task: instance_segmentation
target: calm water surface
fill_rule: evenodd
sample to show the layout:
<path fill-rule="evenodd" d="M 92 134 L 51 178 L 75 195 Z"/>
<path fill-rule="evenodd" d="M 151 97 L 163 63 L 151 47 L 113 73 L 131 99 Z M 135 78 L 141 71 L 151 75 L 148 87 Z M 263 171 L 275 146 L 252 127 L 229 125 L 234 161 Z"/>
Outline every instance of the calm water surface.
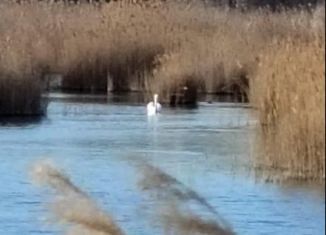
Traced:
<path fill-rule="evenodd" d="M 105 210 L 114 215 L 115 219 L 129 235 L 145 235 L 162 234 L 159 226 L 152 226 L 152 222 L 148 215 L 153 209 L 151 199 L 137 190 L 137 182 L 140 173 L 135 166 L 139 160 L 148 162 L 161 168 L 198 192 L 229 222 L 237 233 L 245 235 L 274 234 L 316 235 L 325 234 L 325 202 L 323 189 L 304 186 L 280 186 L 256 182 L 247 170 L 252 152 L 252 132 L 255 122 L 251 117 L 250 110 L 246 107 L 228 103 L 199 104 L 198 109 L 165 109 L 158 117 L 148 118 L 141 103 L 131 103 L 112 96 L 109 103 L 102 97 L 74 97 L 59 95 L 49 103 L 47 118 L 35 123 L 13 123 L 0 126 L 0 234 L 62 234 L 60 227 L 46 222 L 49 218 L 45 204 L 51 192 L 34 186 L 30 182 L 28 171 L 31 165 L 41 159 L 49 159 L 69 174 L 74 182 L 90 194 Z"/>

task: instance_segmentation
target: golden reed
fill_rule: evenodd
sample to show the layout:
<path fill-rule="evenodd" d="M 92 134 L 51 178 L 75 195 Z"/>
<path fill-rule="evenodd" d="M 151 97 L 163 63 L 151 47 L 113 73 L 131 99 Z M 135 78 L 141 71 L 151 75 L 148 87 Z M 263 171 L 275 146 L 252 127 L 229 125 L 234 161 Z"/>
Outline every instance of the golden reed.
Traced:
<path fill-rule="evenodd" d="M 145 163 L 141 168 L 141 173 L 144 177 L 139 183 L 140 189 L 153 192 L 156 191 L 160 194 L 165 196 L 164 208 L 159 207 L 157 211 L 158 218 L 166 235 L 173 234 L 177 235 L 190 234 L 223 235 L 235 235 L 227 224 L 208 203 L 208 202 L 194 191 L 185 186 L 175 178 L 167 174 L 158 168 Z M 34 165 L 31 173 L 34 181 L 44 186 L 48 186 L 55 190 L 55 194 L 56 198 L 52 201 L 50 210 L 55 216 L 57 222 L 70 225 L 66 234 L 73 235 L 122 235 L 126 234 L 114 221 L 111 215 L 105 212 L 84 192 L 71 182 L 70 178 L 52 164 L 48 162 L 39 162 Z M 216 220 L 209 220 L 189 212 L 185 212 L 181 210 L 181 204 L 190 202 L 195 201 L 205 209 L 208 209 L 216 218 Z"/>

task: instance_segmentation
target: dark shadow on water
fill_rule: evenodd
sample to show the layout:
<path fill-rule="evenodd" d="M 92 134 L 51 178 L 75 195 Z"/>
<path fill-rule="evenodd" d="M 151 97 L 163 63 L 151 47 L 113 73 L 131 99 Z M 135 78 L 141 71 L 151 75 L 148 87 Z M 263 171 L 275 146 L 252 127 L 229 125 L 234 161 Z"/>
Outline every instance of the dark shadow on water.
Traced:
<path fill-rule="evenodd" d="M 0 127 L 24 127 L 32 125 L 41 124 L 42 122 L 45 118 L 45 116 L 21 116 L 19 117 L 15 116 L 13 117 L 9 116 L 7 117 L 0 117 Z"/>
<path fill-rule="evenodd" d="M 59 92 L 55 93 L 49 93 L 44 96 L 50 101 L 70 102 L 77 103 L 87 103 L 110 104 L 115 104 L 142 105 L 148 103 L 151 99 L 149 94 L 140 92 L 119 92 L 104 94 L 106 93 L 76 93 Z M 219 103 L 232 104 L 236 105 L 237 104 L 242 107 L 245 103 L 240 102 L 236 101 L 232 95 L 224 94 L 199 94 L 198 97 L 197 103 L 184 104 L 172 105 L 164 104 L 169 106 L 174 109 L 186 109 L 184 110 L 194 109 L 198 108 L 199 104 L 208 104 L 207 105 Z"/>
<path fill-rule="evenodd" d="M 141 104 L 146 102 L 146 97 L 147 96 L 142 93 L 132 92 L 124 92 L 120 93 L 112 93 L 106 94 L 100 93 L 94 94 L 88 93 L 90 94 L 84 93 L 51 93 L 44 95 L 51 101 L 69 102 L 78 103 L 87 103 L 112 104 L 116 103 L 123 104 Z"/>
<path fill-rule="evenodd" d="M 141 104 L 145 103 L 148 101 L 147 97 L 148 95 L 143 93 L 137 92 L 123 92 L 121 93 L 109 93 L 107 96 L 107 101 L 110 103 L 126 103 Z"/>
<path fill-rule="evenodd" d="M 232 94 L 224 93 L 220 93 L 218 94 L 200 94 L 198 100 L 200 102 L 207 102 L 208 104 L 217 103 L 215 102 L 224 103 L 235 103 L 244 104 L 249 102 L 243 102 L 243 100 L 239 97 Z"/>
<path fill-rule="evenodd" d="M 198 104 L 184 104 L 182 105 L 170 105 L 170 108 L 178 110 L 190 110 L 198 108 Z"/>

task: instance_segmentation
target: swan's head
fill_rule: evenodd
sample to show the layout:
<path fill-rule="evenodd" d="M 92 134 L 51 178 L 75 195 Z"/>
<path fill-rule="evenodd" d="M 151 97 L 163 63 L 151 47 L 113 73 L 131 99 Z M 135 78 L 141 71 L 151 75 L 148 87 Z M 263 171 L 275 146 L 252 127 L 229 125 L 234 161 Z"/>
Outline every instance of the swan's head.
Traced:
<path fill-rule="evenodd" d="M 158 94 L 154 94 L 154 101 L 157 101 L 158 99 Z"/>

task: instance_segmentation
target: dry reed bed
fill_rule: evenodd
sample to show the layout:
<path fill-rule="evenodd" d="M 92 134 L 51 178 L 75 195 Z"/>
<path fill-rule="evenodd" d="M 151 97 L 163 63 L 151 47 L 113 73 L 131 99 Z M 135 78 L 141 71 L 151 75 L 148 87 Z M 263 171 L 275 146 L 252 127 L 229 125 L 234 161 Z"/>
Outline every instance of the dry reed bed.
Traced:
<path fill-rule="evenodd" d="M 312 30 L 312 38 L 308 40 L 302 40 L 302 38 L 292 38 L 283 42 L 271 44 L 262 58 L 260 65 L 252 81 L 251 94 L 251 102 L 257 106 L 260 114 L 261 132 L 259 138 L 259 144 L 262 148 L 263 152 L 258 159 L 257 165 L 272 174 L 266 174 L 269 180 L 324 181 L 325 177 L 325 36 L 324 27 L 320 28 L 315 24 Z"/>
<path fill-rule="evenodd" d="M 194 21 L 200 24 L 206 19 L 205 23 L 200 26 L 199 31 L 192 32 L 192 36 L 185 39 L 180 47 L 170 52 L 157 57 L 155 63 L 157 64 L 150 77 L 152 86 L 150 90 L 160 91 L 164 100 L 169 100 L 171 93 L 180 93 L 185 84 L 193 90 L 211 93 L 218 93 L 229 92 L 239 94 L 245 97 L 241 100 L 246 100 L 246 96 L 249 91 L 249 75 L 256 71 L 259 58 L 271 42 L 279 42 L 291 37 L 295 38 L 298 37 L 303 40 L 307 40 L 311 38 L 309 27 L 314 23 L 311 15 L 307 12 L 295 10 L 277 13 L 273 13 L 268 10 L 259 10 L 252 12 L 229 11 L 218 9 L 207 9 L 198 7 L 187 11 L 191 15 L 196 15 L 200 17 Z"/>
<path fill-rule="evenodd" d="M 28 51 L 31 48 L 25 47 L 18 50 L 17 46 L 20 46 L 17 40 L 13 39 L 13 37 L 18 37 L 18 34 L 14 35 L 14 34 L 9 35 L 3 34 L 0 42 L 0 116 L 13 116 L 28 115 L 32 116 L 37 115 L 41 115 L 45 112 L 41 99 L 41 91 L 42 89 L 40 81 L 39 83 L 40 74 L 36 69 L 32 69 L 35 67 L 34 62 Z M 15 27 L 14 22 L 0 22 L 0 28 L 6 23 Z"/>
<path fill-rule="evenodd" d="M 304 24 L 309 24 L 309 14 L 297 11 L 274 14 L 266 10 L 245 13 L 210 7 L 205 7 L 199 3 L 187 4 L 173 2 L 145 7 L 121 1 L 99 6 L 86 4 L 68 6 L 64 4 L 49 4 L 30 1 L 31 3 L 20 4 L 4 3 L 0 4 L 2 26 L 0 40 L 0 44 L 6 46 L 9 37 L 14 45 L 10 52 L 16 61 L 28 57 L 30 61 L 25 66 L 44 74 L 52 72 L 64 74 L 64 88 L 86 91 L 109 89 L 115 91 L 142 90 L 147 89 L 162 93 L 164 97 L 185 81 L 191 80 L 197 90 L 214 93 L 224 91 L 226 83 L 246 77 L 247 73 L 255 67 L 255 58 L 268 41 L 282 38 L 290 35 L 303 37 L 306 33 Z M 108 72 L 112 79 L 108 81 L 107 76 Z"/>

